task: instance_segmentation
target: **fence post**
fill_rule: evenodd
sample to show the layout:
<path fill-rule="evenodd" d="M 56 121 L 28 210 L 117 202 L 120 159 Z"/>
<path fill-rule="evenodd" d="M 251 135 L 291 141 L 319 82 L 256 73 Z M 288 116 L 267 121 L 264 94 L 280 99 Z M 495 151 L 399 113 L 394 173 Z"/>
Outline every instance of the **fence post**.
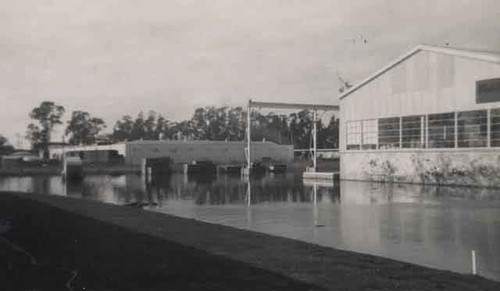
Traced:
<path fill-rule="evenodd" d="M 472 273 L 473 275 L 477 275 L 477 271 L 476 258 L 476 254 L 475 250 L 472 250 L 471 254 L 472 256 Z"/>

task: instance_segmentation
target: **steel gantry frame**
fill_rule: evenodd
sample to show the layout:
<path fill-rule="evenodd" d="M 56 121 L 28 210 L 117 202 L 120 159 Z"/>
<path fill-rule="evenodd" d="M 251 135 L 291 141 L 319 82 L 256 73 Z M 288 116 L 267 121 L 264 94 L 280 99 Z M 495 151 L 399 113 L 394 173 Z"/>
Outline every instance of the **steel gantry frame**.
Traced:
<path fill-rule="evenodd" d="M 252 99 L 249 99 L 247 109 L 247 146 L 246 153 L 247 161 L 246 166 L 249 174 L 251 167 L 251 108 L 261 108 L 284 109 L 294 109 L 305 110 L 305 109 L 313 111 L 313 147 L 314 148 L 310 149 L 313 156 L 313 168 L 316 172 L 317 158 L 317 110 L 328 111 L 339 111 L 339 105 L 306 104 L 292 103 L 264 102 L 252 101 Z"/>

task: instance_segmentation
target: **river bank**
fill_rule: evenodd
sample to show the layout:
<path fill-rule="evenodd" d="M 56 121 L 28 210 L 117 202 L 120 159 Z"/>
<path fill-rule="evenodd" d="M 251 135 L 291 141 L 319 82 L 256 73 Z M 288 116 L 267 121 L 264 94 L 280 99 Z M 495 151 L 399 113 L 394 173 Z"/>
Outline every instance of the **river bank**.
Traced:
<path fill-rule="evenodd" d="M 62 164 L 23 165 L 10 166 L 0 166 L 0 176 L 45 176 L 60 175 L 62 170 Z M 95 164 L 89 165 L 87 164 L 83 166 L 83 174 L 96 175 L 96 174 L 109 175 L 140 174 L 142 169 L 138 166 L 123 164 Z M 318 171 L 327 172 L 339 172 L 339 159 L 318 159 L 317 166 Z M 292 162 L 286 164 L 289 171 L 301 173 L 305 170 L 306 167 L 311 165 L 311 161 L 306 159 L 297 159 Z M 183 164 L 174 164 L 172 170 L 174 172 L 183 172 Z"/>
<path fill-rule="evenodd" d="M 60 175 L 62 170 L 62 165 L 42 165 L 40 166 L 28 166 L 8 167 L 0 168 L 0 176 L 49 176 Z M 132 166 L 126 165 L 87 165 L 82 168 L 84 174 L 94 175 L 98 174 L 109 175 L 138 174 L 140 174 L 140 168 Z"/>
<path fill-rule="evenodd" d="M 318 290 L 322 289 L 337 290 L 496 290 L 500 287 L 499 283 L 477 277 L 432 269 L 382 258 L 322 247 L 284 238 L 277 237 L 145 211 L 140 209 L 103 204 L 98 202 L 32 194 L 16 194 L 0 193 L 0 217 L 10 220 L 12 227 L 4 236 L 23 248 L 39 261 L 49 265 L 55 270 L 62 269 L 60 278 L 70 278 L 74 270 L 78 272 L 73 286 L 87 286 L 87 290 L 106 290 L 103 286 L 109 289 L 130 290 L 154 290 L 163 288 L 185 290 L 231 290 L 236 289 L 261 290 Z"/>

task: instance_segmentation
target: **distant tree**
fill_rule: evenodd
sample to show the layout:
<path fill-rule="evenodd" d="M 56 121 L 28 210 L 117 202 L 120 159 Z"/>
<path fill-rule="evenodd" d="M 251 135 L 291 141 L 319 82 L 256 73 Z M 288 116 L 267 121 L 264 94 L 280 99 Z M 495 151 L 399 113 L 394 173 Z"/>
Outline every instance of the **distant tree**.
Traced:
<path fill-rule="evenodd" d="M 246 112 L 240 106 L 235 108 L 230 108 L 228 112 L 227 119 L 227 129 L 226 131 L 228 140 L 235 141 L 239 141 L 243 140 L 245 136 L 246 124 L 246 117 L 247 119 Z"/>
<path fill-rule="evenodd" d="M 209 128 L 208 129 L 209 125 L 208 115 L 207 111 L 210 109 L 201 108 L 197 108 L 194 113 L 192 118 L 191 119 L 192 127 L 193 125 L 195 139 L 204 140 L 208 139 L 209 133 L 208 134 Z"/>
<path fill-rule="evenodd" d="M 118 120 L 113 128 L 113 132 L 112 136 L 115 141 L 122 141 L 129 140 L 129 141 L 142 139 L 145 140 L 156 140 L 168 138 L 172 135 L 170 131 L 171 129 L 171 123 L 160 114 L 151 109 L 145 118 L 143 111 L 138 113 L 136 118 L 134 119 L 129 115 L 123 116 L 121 120 Z"/>
<path fill-rule="evenodd" d="M 290 132 L 287 120 L 289 119 L 286 115 L 268 114 L 267 119 L 267 123 L 266 140 L 272 141 L 281 144 L 290 142 Z"/>
<path fill-rule="evenodd" d="M 194 138 L 201 140 L 242 140 L 244 137 L 246 117 L 246 114 L 241 107 L 232 108 L 228 107 L 212 107 L 198 108 L 195 111 L 191 120 L 191 124 L 193 128 Z"/>
<path fill-rule="evenodd" d="M 131 116 L 129 115 L 124 115 L 121 120 L 118 120 L 113 128 L 113 139 L 116 141 L 123 141 L 130 140 L 134 123 Z"/>
<path fill-rule="evenodd" d="M 155 129 L 155 136 L 159 138 L 157 139 L 164 139 L 169 137 L 170 135 L 170 122 L 166 119 L 160 114 L 157 118 L 156 120 Z"/>
<path fill-rule="evenodd" d="M 13 146 L 9 144 L 8 139 L 3 136 L 4 135 L 0 135 L 0 155 L 6 155 L 11 153 L 14 151 L 14 147 Z"/>
<path fill-rule="evenodd" d="M 91 117 L 89 113 L 82 111 L 74 111 L 70 120 L 66 128 L 65 134 L 70 136 L 69 141 L 70 144 L 92 144 L 96 142 L 96 137 L 100 131 L 106 127 L 104 120 L 100 118 Z"/>
<path fill-rule="evenodd" d="M 43 151 L 45 158 L 48 158 L 49 154 L 48 149 L 48 144 L 51 139 L 51 134 L 55 125 L 62 124 L 61 118 L 65 111 L 64 107 L 57 105 L 53 102 L 49 101 L 43 101 L 39 106 L 34 108 L 30 113 L 30 117 L 38 122 L 38 125 L 32 123 L 28 125 L 28 129 L 27 136 L 31 141 L 33 147 L 40 147 Z"/>
<path fill-rule="evenodd" d="M 339 144 L 339 119 L 334 116 L 332 116 L 327 127 L 325 127 L 321 126 L 321 129 L 318 129 L 318 147 L 323 148 L 338 148 Z"/>
<path fill-rule="evenodd" d="M 144 139 L 146 135 L 144 115 L 144 114 L 141 110 L 141 112 L 139 112 L 132 126 L 131 137 L 130 135 L 130 140 L 137 140 Z"/>
<path fill-rule="evenodd" d="M 206 117 L 208 121 L 208 125 L 207 140 L 224 140 L 228 138 L 227 131 L 226 117 L 227 115 L 226 110 L 227 112 L 227 107 L 222 107 L 218 108 L 214 107 L 209 107 L 207 111 L 206 110 L 207 115 Z"/>
<path fill-rule="evenodd" d="M 289 117 L 290 121 L 289 127 L 290 125 L 290 133 L 293 144 L 295 148 L 299 148 L 303 149 L 306 148 L 310 148 L 312 139 L 311 137 L 312 131 L 313 122 L 311 114 L 308 110 L 303 110 L 296 113 L 292 113 Z"/>
<path fill-rule="evenodd" d="M 141 111 L 134 120 L 128 115 L 117 121 L 113 129 L 113 136 L 116 141 L 142 139 L 156 140 L 161 138 L 176 140 L 184 139 L 207 140 L 219 140 L 244 141 L 246 132 L 247 112 L 240 107 L 212 107 L 197 107 L 190 119 L 176 122 L 170 122 L 161 115 L 153 111 L 149 111 L 146 118 Z M 313 125 L 311 111 L 303 110 L 289 115 L 269 113 L 265 115 L 258 112 L 252 113 L 252 140 L 266 140 L 282 144 L 287 143 L 293 144 L 297 148 L 309 148 L 312 144 L 312 129 Z M 332 118 L 327 127 L 318 119 L 318 147 L 334 147 L 338 142 L 338 119 Z"/>
<path fill-rule="evenodd" d="M 186 120 L 188 121 L 184 121 L 172 123 L 169 131 L 169 135 L 168 138 L 174 140 L 190 139 L 195 139 L 196 135 L 196 132 L 195 127 L 192 121 L 190 120 Z"/>
<path fill-rule="evenodd" d="M 36 148 L 34 147 L 39 144 L 41 139 L 41 132 L 40 127 L 33 123 L 31 123 L 27 126 L 26 137 L 30 142 L 32 148 Z"/>
<path fill-rule="evenodd" d="M 159 138 L 156 128 L 157 126 L 156 122 L 157 120 L 157 113 L 152 110 L 148 112 L 148 116 L 144 121 L 143 127 L 144 125 L 144 133 L 142 137 L 140 138 L 147 140 L 158 140 Z"/>

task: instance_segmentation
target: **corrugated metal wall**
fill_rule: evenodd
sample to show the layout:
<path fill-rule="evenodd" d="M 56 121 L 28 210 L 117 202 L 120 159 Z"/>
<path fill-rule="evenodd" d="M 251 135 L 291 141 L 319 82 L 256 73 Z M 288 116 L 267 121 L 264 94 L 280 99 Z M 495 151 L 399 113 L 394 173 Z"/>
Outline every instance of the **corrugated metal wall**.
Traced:
<path fill-rule="evenodd" d="M 344 98 L 340 103 L 340 123 L 341 179 L 352 179 L 443 184 L 498 185 L 500 178 L 497 163 L 500 159 L 500 148 L 489 147 L 475 148 L 471 147 L 459 148 L 454 147 L 439 149 L 413 148 L 365 149 L 346 150 L 346 129 L 349 123 L 351 128 L 357 124 L 352 121 L 371 120 L 376 124 L 377 119 L 390 117 L 425 116 L 429 114 L 500 108 L 500 102 L 476 103 L 476 81 L 496 78 L 500 78 L 500 64 L 469 58 L 427 51 L 420 51 L 415 54 Z M 422 132 L 426 132 L 423 125 Z"/>
<path fill-rule="evenodd" d="M 244 163 L 245 159 L 244 149 L 247 145 L 242 142 L 226 142 L 194 141 L 179 142 L 177 141 L 139 141 L 127 143 L 126 154 L 126 163 L 133 165 L 140 165 L 143 158 L 152 158 L 169 156 L 174 159 L 174 163 L 189 163 L 195 160 L 209 160 L 218 163 L 233 163 L 237 164 Z M 268 142 L 259 142 L 257 143 L 252 143 L 252 153 L 251 151 L 252 160 L 259 160 L 265 157 L 269 157 L 275 160 L 285 162 L 293 160 L 293 146 L 289 145 L 280 145 Z"/>
<path fill-rule="evenodd" d="M 500 65 L 489 62 L 425 51 L 420 51 L 405 61 L 399 64 L 385 73 L 349 95 L 340 102 L 341 108 L 340 113 L 341 127 L 340 131 L 341 150 L 345 150 L 346 146 L 345 141 L 346 134 L 345 129 L 347 121 L 351 121 L 387 117 L 409 116 L 414 115 L 500 107 L 500 102 L 476 104 L 475 93 L 477 80 L 496 78 L 500 77 Z"/>

